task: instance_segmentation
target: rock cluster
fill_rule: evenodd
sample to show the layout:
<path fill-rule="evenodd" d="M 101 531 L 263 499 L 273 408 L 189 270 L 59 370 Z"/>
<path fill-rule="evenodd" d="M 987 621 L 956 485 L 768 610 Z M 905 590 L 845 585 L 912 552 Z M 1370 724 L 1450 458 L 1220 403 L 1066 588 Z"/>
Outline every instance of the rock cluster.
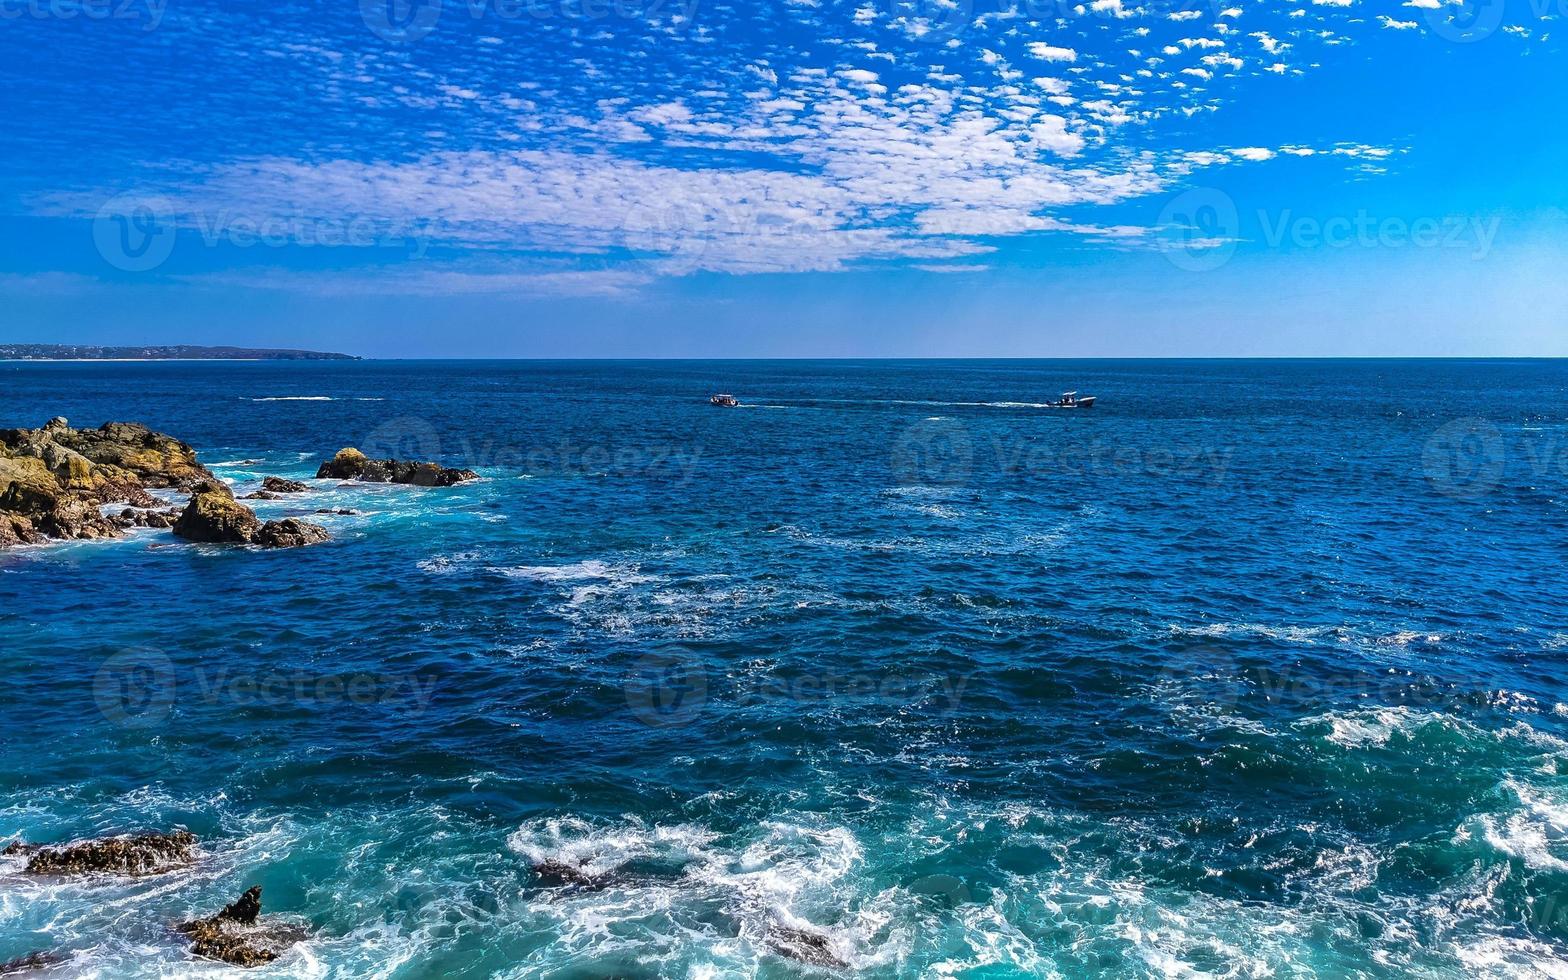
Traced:
<path fill-rule="evenodd" d="M 14 841 L 0 851 L 6 855 L 31 855 L 23 873 L 54 876 L 105 875 L 139 876 L 160 873 L 192 863 L 197 838 L 188 831 L 178 830 L 168 833 L 144 833 L 80 841 L 61 847 L 46 847 Z M 284 949 L 305 937 L 305 931 L 295 926 L 259 924 L 261 887 L 254 886 L 213 916 L 180 924 L 179 931 L 190 937 L 193 951 L 198 956 L 245 967 L 265 964 L 276 959 Z M 45 968 L 64 962 L 65 955 L 49 951 L 37 951 L 0 965 L 0 977 Z"/>
<path fill-rule="evenodd" d="M 118 536 L 123 523 L 102 513 L 103 504 L 123 503 L 149 510 L 159 508 L 159 501 L 148 493 L 149 488 L 184 490 L 201 481 L 218 482 L 198 463 L 191 447 L 171 437 L 131 423 L 109 423 L 97 429 L 72 429 L 64 418 L 55 418 L 39 429 L 0 429 L 0 547 L 56 539 L 92 539 Z"/>
<path fill-rule="evenodd" d="M 171 833 L 143 833 L 90 840 L 59 847 L 44 847 L 13 841 L 0 852 L 7 855 L 30 855 L 24 870 L 26 874 L 64 876 L 94 874 L 109 874 L 139 876 L 160 873 L 189 864 L 193 859 L 196 837 L 188 831 L 178 830 Z"/>
<path fill-rule="evenodd" d="M 55 418 L 39 429 L 0 429 L 0 547 L 53 540 L 115 538 L 131 527 L 173 528 L 175 534 L 195 541 L 253 543 L 269 548 L 319 543 L 328 537 L 320 526 L 292 519 L 262 524 L 251 510 L 235 500 L 232 491 L 199 462 L 191 446 L 139 424 L 110 422 L 96 429 L 72 429 L 65 418 Z M 170 510 L 148 492 L 151 488 L 173 490 L 192 495 L 186 508 Z M 271 493 L 293 493 L 309 489 L 303 484 L 270 476 L 263 486 Z M 114 515 L 104 512 L 105 505 L 129 504 Z"/>
<path fill-rule="evenodd" d="M 477 478 L 478 474 L 471 470 L 447 468 L 432 462 L 418 462 L 389 459 L 371 459 L 356 448 L 343 448 L 330 460 L 322 464 L 317 473 L 317 479 L 334 479 L 403 484 L 427 487 L 442 487 Z"/>
<path fill-rule="evenodd" d="M 173 525 L 173 533 L 188 540 L 211 543 L 234 543 L 251 544 L 263 547 L 292 547 L 325 542 L 329 537 L 326 528 L 294 518 L 261 522 L 252 510 L 229 495 L 213 487 L 203 487 L 193 494 L 185 509 Z"/>
<path fill-rule="evenodd" d="M 285 927 L 257 927 L 261 908 L 261 886 L 253 886 L 215 915 L 181 924 L 178 929 L 192 939 L 192 950 L 197 956 L 245 967 L 261 965 L 277 960 L 281 950 L 302 937 L 298 930 Z"/>
<path fill-rule="evenodd" d="M 66 419 L 56 417 L 39 429 L 0 429 L 0 547 L 54 540 L 114 538 L 130 527 L 173 527 L 175 534 L 199 541 L 253 542 L 272 548 L 326 541 L 325 529 L 299 521 L 271 522 L 264 526 L 248 508 L 234 500 L 232 491 L 199 462 L 191 446 L 140 424 L 110 422 L 96 429 L 72 429 Z M 171 489 L 192 495 L 183 512 L 167 512 L 148 489 Z M 291 493 L 304 485 L 279 479 L 273 489 Z M 104 506 L 119 503 L 130 504 L 113 517 L 104 512 Z"/>

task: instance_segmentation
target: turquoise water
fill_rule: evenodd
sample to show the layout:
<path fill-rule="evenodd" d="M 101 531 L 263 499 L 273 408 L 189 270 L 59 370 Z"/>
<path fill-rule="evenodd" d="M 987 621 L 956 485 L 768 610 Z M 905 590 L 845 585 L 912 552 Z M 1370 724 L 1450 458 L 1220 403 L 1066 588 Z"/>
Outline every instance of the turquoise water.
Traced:
<path fill-rule="evenodd" d="M 342 445 L 476 468 L 483 480 L 443 490 L 316 483 L 307 499 L 255 503 L 263 519 L 304 512 L 331 528 L 332 544 L 270 553 L 181 543 L 164 531 L 0 554 L 0 633 L 6 674 L 0 834 L 44 841 L 183 824 L 203 838 L 196 868 L 140 881 L 38 882 L 0 864 L 0 960 L 45 947 L 75 954 L 59 975 L 178 976 L 228 972 L 190 959 L 170 926 L 261 883 L 268 911 L 309 926 L 313 937 L 253 977 L 477 977 L 1568 976 L 1568 882 L 1567 365 L 1556 362 L 367 362 L 344 364 L 0 364 L 0 426 L 137 420 L 182 437 L 241 492 L 269 474 L 303 479 Z M 841 968 L 808 967 L 779 953 L 785 928 L 819 932 Z M 540 859 L 581 863 L 593 886 L 548 888 L 529 870 Z M 1092 413 L 1041 407 L 1071 387 L 1101 397 Z M 710 409 L 711 391 L 734 391 L 744 408 Z"/>

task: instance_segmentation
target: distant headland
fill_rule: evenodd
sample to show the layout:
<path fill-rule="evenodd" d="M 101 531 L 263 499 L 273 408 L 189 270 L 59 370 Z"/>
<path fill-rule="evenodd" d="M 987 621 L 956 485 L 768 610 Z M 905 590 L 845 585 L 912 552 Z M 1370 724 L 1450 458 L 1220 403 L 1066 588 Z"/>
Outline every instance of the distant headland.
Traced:
<path fill-rule="evenodd" d="M 55 360 L 60 361 L 83 360 L 95 361 L 126 360 L 359 360 L 355 355 L 302 350 L 179 345 L 163 346 L 105 346 L 42 344 L 0 344 L 0 360 Z"/>

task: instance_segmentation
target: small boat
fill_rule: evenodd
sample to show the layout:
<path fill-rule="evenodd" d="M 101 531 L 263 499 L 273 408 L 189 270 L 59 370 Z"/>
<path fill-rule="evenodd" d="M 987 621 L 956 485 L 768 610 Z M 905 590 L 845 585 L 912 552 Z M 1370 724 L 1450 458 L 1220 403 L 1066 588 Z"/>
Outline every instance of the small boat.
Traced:
<path fill-rule="evenodd" d="M 738 399 L 732 394 L 721 393 L 710 396 L 710 405 L 717 407 L 737 407 L 739 403 Z"/>
<path fill-rule="evenodd" d="M 1073 408 L 1092 409 L 1096 400 L 1096 396 L 1089 396 L 1079 397 L 1076 391 L 1064 392 L 1058 401 L 1051 403 L 1053 407 L 1062 408 Z"/>

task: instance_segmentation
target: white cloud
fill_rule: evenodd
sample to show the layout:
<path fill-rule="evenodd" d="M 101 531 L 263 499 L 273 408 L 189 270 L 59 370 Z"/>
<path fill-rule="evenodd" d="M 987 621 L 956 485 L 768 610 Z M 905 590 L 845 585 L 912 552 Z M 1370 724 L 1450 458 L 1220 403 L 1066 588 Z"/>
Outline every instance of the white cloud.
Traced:
<path fill-rule="evenodd" d="M 1078 54 L 1074 49 L 1050 45 L 1043 42 L 1031 42 L 1028 46 L 1029 52 L 1035 57 L 1042 60 L 1061 62 L 1073 62 L 1077 60 Z"/>

